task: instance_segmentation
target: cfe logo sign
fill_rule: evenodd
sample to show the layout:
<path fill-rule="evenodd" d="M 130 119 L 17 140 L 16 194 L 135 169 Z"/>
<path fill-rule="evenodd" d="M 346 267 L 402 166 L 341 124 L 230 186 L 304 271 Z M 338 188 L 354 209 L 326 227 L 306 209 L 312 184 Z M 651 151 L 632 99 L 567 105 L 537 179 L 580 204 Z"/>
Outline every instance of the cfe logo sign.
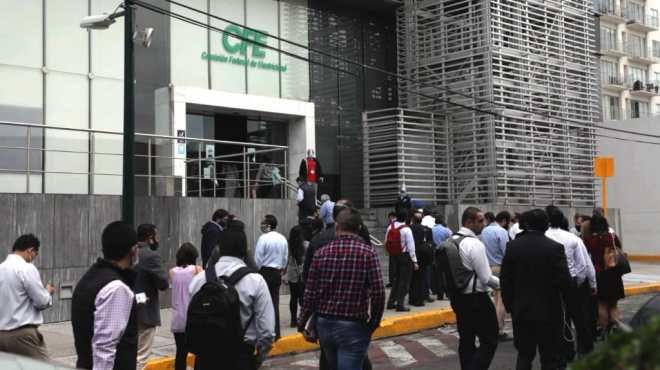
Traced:
<path fill-rule="evenodd" d="M 246 66 L 252 68 L 282 72 L 287 72 L 287 66 L 276 63 L 271 63 L 263 61 L 267 55 L 267 50 L 272 53 L 272 50 L 267 49 L 268 33 L 233 25 L 229 25 L 224 29 L 221 40 L 222 48 L 227 55 L 217 54 L 212 54 L 205 51 L 201 54 L 201 59 L 217 62 Z"/>

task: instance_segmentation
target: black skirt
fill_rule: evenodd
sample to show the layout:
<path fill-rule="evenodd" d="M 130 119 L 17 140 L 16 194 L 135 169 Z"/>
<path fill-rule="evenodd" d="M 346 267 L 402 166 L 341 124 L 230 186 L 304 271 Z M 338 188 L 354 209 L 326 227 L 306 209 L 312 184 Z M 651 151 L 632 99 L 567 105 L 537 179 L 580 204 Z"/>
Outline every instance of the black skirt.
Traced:
<path fill-rule="evenodd" d="M 614 304 L 619 300 L 625 297 L 624 287 L 621 275 L 613 269 L 610 269 L 597 273 L 597 296 L 598 300 L 606 302 L 610 304 Z"/>

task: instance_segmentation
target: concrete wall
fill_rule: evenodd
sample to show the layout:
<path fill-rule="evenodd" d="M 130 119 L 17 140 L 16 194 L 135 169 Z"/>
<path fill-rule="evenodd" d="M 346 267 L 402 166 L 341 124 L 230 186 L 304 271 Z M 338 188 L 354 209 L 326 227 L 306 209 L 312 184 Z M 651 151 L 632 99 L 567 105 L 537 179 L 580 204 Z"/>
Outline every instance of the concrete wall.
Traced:
<path fill-rule="evenodd" d="M 45 282 L 51 281 L 61 288 L 55 297 L 53 307 L 45 312 L 46 322 L 64 321 L 70 318 L 70 300 L 65 298 L 67 285 L 73 290 L 76 282 L 93 262 L 101 255 L 100 233 L 108 223 L 120 218 L 120 196 L 61 195 L 49 194 L 0 194 L 0 211 L 6 221 L 0 223 L 0 257 L 3 261 L 17 236 L 26 233 L 34 233 L 41 241 L 41 248 L 36 263 Z M 288 231 L 297 221 L 297 209 L 294 201 L 273 199 L 199 198 L 155 197 L 139 197 L 136 202 L 136 219 L 138 223 L 153 223 L 158 227 L 161 239 L 159 251 L 167 268 L 174 266 L 176 250 L 184 242 L 191 242 L 199 248 L 201 240 L 201 228 L 216 208 L 225 208 L 245 222 L 248 236 L 248 247 L 252 248 L 260 233 L 259 228 L 261 218 L 266 214 L 274 214 L 280 222 L 279 231 L 288 237 Z M 169 294 L 161 295 L 161 303 L 163 307 L 169 306 Z"/>
<path fill-rule="evenodd" d="M 660 156 L 660 140 L 653 138 L 600 129 L 597 133 L 618 138 L 598 137 L 598 151 L 600 156 L 613 156 L 615 161 L 615 176 L 607 180 L 607 191 L 608 207 L 621 209 L 622 228 L 625 233 L 624 248 L 629 254 L 660 255 L 660 173 L 658 163 Z M 652 118 L 622 121 L 606 122 L 601 125 L 607 127 L 652 135 L 660 135 L 660 117 L 650 117 Z"/>

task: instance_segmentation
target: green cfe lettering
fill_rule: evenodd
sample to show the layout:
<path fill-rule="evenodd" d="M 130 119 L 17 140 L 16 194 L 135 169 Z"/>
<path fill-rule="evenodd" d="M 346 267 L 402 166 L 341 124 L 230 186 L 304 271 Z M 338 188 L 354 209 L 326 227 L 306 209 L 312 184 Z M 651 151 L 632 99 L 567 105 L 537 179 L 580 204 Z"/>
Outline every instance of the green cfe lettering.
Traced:
<path fill-rule="evenodd" d="M 226 27 L 222 37 L 222 43 L 225 51 L 230 54 L 240 53 L 240 55 L 246 56 L 248 47 L 252 47 L 252 58 L 264 59 L 266 55 L 264 48 L 258 44 L 262 44 L 267 45 L 267 33 L 259 31 L 255 31 L 250 29 L 245 29 L 235 25 L 230 25 Z M 235 35 L 244 38 L 244 41 L 230 35 Z"/>

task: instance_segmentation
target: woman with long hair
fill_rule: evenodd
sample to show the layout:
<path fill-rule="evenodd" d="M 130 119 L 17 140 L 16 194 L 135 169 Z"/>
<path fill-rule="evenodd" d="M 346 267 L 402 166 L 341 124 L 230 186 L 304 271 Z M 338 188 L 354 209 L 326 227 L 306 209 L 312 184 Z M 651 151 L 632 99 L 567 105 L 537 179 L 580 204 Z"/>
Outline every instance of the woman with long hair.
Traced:
<path fill-rule="evenodd" d="M 597 288 L 598 323 L 601 330 L 606 331 L 610 328 L 613 323 L 620 318 L 620 314 L 617 304 L 619 300 L 625 297 L 622 275 L 608 263 L 606 256 L 616 252 L 614 248 L 621 248 L 621 244 L 617 236 L 610 228 L 606 218 L 596 213 L 591 219 L 589 223 L 588 234 L 583 234 L 583 239 L 592 259 L 596 272 Z"/>

